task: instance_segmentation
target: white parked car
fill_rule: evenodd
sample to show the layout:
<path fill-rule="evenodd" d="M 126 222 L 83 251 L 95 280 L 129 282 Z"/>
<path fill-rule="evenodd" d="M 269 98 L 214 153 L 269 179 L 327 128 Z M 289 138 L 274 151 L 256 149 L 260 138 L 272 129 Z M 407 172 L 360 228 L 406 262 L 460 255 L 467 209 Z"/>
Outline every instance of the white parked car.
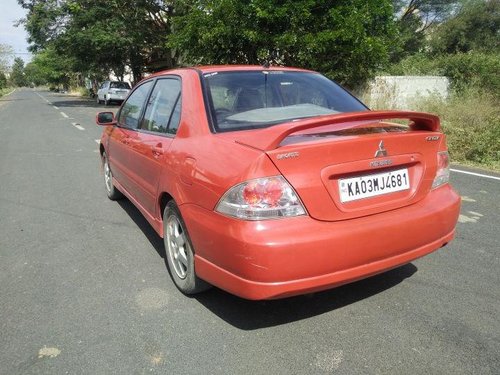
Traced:
<path fill-rule="evenodd" d="M 97 92 L 97 103 L 99 104 L 103 102 L 106 105 L 113 101 L 116 102 L 123 102 L 127 96 L 131 88 L 127 82 L 115 81 L 104 81 Z"/>

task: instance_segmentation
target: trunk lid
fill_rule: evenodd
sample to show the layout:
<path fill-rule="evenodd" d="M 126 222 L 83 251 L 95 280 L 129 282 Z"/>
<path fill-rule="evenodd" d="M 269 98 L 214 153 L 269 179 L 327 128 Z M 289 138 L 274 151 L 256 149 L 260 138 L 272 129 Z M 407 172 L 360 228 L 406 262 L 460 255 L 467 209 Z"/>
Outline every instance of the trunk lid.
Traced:
<path fill-rule="evenodd" d="M 370 111 L 326 116 L 293 122 L 243 134 L 238 133 L 237 142 L 264 151 L 280 172 L 289 182 L 298 194 L 310 216 L 319 220 L 332 221 L 349 219 L 395 209 L 417 202 L 429 193 L 436 174 L 437 154 L 443 147 L 445 137 L 439 131 L 439 119 L 435 116 L 423 113 L 394 111 L 374 112 Z M 381 119 L 409 119 L 409 126 L 385 121 Z"/>

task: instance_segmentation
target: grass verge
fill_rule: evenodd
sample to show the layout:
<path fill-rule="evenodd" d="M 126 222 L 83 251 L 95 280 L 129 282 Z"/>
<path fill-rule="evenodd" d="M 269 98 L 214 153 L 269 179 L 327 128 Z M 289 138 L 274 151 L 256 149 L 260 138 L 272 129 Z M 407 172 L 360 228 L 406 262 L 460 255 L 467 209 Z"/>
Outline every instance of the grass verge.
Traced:
<path fill-rule="evenodd" d="M 2 97 L 7 94 L 11 92 L 12 90 L 13 92 L 13 88 L 0 88 L 0 97 Z"/>
<path fill-rule="evenodd" d="M 447 100 L 437 97 L 433 97 L 417 100 L 414 109 L 439 115 L 444 132 L 447 136 L 450 155 L 453 162 L 489 169 L 500 172 L 500 99 L 492 93 L 472 88 L 451 94 Z"/>
<path fill-rule="evenodd" d="M 443 130 L 447 136 L 448 146 L 452 162 L 461 164 L 500 172 L 500 97 L 493 92 L 482 90 L 473 86 L 457 91 L 452 91 L 450 97 L 446 99 L 437 95 L 424 98 L 414 98 L 410 109 L 437 114 L 440 118 Z M 372 109 L 398 109 L 391 105 L 392 101 L 389 94 L 386 99 L 383 97 L 374 102 L 370 100 L 369 96 L 366 92 L 360 95 Z"/>

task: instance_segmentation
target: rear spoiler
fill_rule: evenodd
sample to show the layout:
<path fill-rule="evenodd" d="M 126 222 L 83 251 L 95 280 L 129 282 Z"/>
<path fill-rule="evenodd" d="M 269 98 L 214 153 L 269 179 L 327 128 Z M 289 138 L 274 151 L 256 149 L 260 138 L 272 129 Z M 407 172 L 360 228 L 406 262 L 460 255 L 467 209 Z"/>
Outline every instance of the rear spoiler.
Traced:
<path fill-rule="evenodd" d="M 411 121 L 410 128 L 413 130 L 440 131 L 440 125 L 439 117 L 428 113 L 408 111 L 364 111 L 360 112 L 343 113 L 293 121 L 273 126 L 255 131 L 244 131 L 236 137 L 236 142 L 245 145 L 264 151 L 269 151 L 278 148 L 282 141 L 291 134 L 302 131 L 323 126 L 338 124 L 345 124 L 347 125 L 338 128 L 343 129 L 360 126 L 359 124 L 351 125 L 346 124 L 355 122 L 364 121 L 398 119 L 407 119 Z"/>

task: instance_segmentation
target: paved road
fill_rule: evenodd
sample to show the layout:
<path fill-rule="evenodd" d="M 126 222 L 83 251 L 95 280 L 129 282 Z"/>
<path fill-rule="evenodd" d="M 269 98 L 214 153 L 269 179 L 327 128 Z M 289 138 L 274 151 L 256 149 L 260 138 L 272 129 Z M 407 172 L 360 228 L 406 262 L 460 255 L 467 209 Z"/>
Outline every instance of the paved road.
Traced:
<path fill-rule="evenodd" d="M 96 112 L 104 107 L 88 101 L 53 93 L 20 89 L 0 101 L 0 374 L 327 374 L 500 374 L 500 225 L 500 181 L 457 173 L 452 174 L 453 183 L 463 197 L 463 207 L 456 240 L 448 246 L 411 264 L 381 275 L 327 292 L 276 301 L 260 302 L 245 301 L 216 289 L 195 298 L 184 297 L 176 290 L 167 273 L 162 242 L 129 202 L 111 202 L 106 198 L 100 174 L 96 140 L 101 130 L 92 122 Z"/>

